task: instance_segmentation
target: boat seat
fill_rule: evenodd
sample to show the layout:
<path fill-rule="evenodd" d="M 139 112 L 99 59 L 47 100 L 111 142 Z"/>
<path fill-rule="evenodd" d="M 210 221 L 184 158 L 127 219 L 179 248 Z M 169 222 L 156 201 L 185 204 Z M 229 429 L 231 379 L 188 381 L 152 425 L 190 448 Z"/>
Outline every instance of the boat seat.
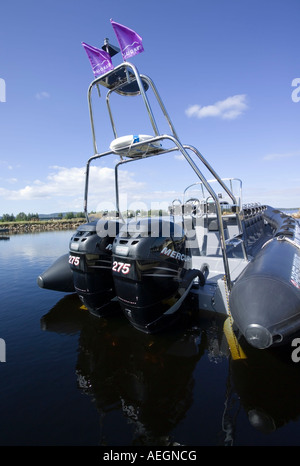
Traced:
<path fill-rule="evenodd" d="M 217 219 L 215 218 L 211 219 L 209 219 L 208 222 L 208 231 L 217 231 L 219 230 L 218 223 Z"/>

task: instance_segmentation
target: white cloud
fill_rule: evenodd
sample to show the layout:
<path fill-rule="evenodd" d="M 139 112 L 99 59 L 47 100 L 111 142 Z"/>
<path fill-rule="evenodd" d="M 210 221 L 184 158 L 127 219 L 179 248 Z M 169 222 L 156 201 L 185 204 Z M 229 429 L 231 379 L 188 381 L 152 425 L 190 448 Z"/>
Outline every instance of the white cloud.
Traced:
<path fill-rule="evenodd" d="M 0 188 L 0 197 L 6 200 L 19 202 L 26 201 L 32 201 L 36 204 L 38 200 L 50 200 L 55 212 L 55 206 L 62 203 L 69 205 L 69 209 L 75 209 L 73 200 L 76 200 L 76 205 L 83 203 L 86 167 L 74 167 L 70 168 L 53 166 L 50 173 L 45 181 L 37 179 L 17 190 L 13 190 Z M 94 209 L 100 199 L 105 199 L 114 203 L 115 199 L 114 190 L 114 169 L 105 167 L 90 166 L 90 173 L 89 183 L 90 191 L 88 209 Z M 143 183 L 135 181 L 133 175 L 124 170 L 119 172 L 119 179 L 120 189 L 124 188 L 128 192 L 135 190 L 140 190 L 144 187 Z"/>
<path fill-rule="evenodd" d="M 295 152 L 277 153 L 272 153 L 268 154 L 263 157 L 263 160 L 269 161 L 273 161 L 275 160 L 288 158 L 293 157 L 299 157 L 300 155 L 300 151 L 295 151 Z"/>
<path fill-rule="evenodd" d="M 177 154 L 179 155 L 175 155 L 174 157 L 176 160 L 183 161 L 185 160 L 185 158 L 183 154 Z"/>
<path fill-rule="evenodd" d="M 205 106 L 195 105 L 190 106 L 186 111 L 186 115 L 189 117 L 195 117 L 199 119 L 209 117 L 217 117 L 223 119 L 229 119 L 231 120 L 236 118 L 239 116 L 248 108 L 246 102 L 246 94 L 239 94 L 226 98 L 225 100 L 216 102 L 212 105 Z"/>
<path fill-rule="evenodd" d="M 13 170 L 14 167 L 11 165 L 5 160 L 0 160 L 0 166 L 6 168 L 4 169 Z M 20 166 L 15 167 L 17 168 Z"/>
<path fill-rule="evenodd" d="M 36 97 L 37 100 L 41 100 L 50 98 L 50 94 L 48 92 L 44 91 L 40 92 L 38 92 L 35 97 Z"/>

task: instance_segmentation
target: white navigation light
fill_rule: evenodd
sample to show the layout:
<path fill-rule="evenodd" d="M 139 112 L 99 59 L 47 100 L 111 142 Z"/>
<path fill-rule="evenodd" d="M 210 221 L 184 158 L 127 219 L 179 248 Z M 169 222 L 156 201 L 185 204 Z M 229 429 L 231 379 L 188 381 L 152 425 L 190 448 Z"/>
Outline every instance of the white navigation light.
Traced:
<path fill-rule="evenodd" d="M 272 344 L 273 340 L 271 333 L 267 329 L 262 326 L 258 324 L 250 324 L 246 329 L 245 333 L 245 337 L 248 343 L 252 345 L 254 347 L 259 349 L 263 349 L 267 348 Z"/>

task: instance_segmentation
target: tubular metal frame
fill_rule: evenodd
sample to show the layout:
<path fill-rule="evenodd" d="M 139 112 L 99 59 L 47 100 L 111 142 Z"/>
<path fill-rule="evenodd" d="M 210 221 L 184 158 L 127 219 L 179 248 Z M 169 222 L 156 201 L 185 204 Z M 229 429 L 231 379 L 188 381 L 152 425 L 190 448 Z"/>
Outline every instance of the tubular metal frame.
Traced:
<path fill-rule="evenodd" d="M 89 176 L 90 163 L 95 160 L 116 153 L 111 150 L 99 153 L 97 146 L 93 114 L 92 105 L 92 88 L 102 83 L 119 70 L 124 69 L 127 77 L 127 81 L 118 82 L 108 90 L 106 98 L 106 103 L 114 135 L 117 137 L 117 133 L 112 114 L 110 103 L 110 97 L 112 92 L 120 90 L 127 84 L 136 82 L 139 90 L 138 93 L 142 96 L 155 136 L 147 141 L 149 144 L 161 141 L 171 141 L 174 147 L 159 150 L 155 153 L 146 154 L 124 159 L 120 156 L 120 161 L 115 164 L 115 179 L 116 207 L 118 215 L 120 215 L 118 177 L 118 168 L 123 164 L 176 151 L 180 151 L 201 182 L 215 202 L 218 226 L 220 234 L 220 240 L 225 274 L 228 290 L 231 290 L 230 270 L 227 256 L 224 230 L 222 218 L 222 213 L 219 198 L 209 182 L 205 177 L 187 151 L 192 151 L 200 161 L 208 170 L 232 200 L 233 204 L 237 205 L 236 198 L 223 181 L 199 151 L 194 146 L 181 144 L 165 107 L 152 80 L 148 77 L 144 75 L 140 75 L 136 67 L 128 62 L 124 62 L 109 72 L 94 80 L 90 85 L 88 89 L 88 101 L 94 151 L 94 155 L 89 158 L 86 165 L 84 200 L 84 210 L 87 221 L 89 221 L 87 208 Z M 173 135 L 160 134 L 148 99 L 142 82 L 146 82 L 151 88 L 166 119 Z M 237 215 L 238 225 L 241 231 L 240 215 L 238 211 Z M 135 143 L 135 148 L 145 144 L 145 142 Z M 128 69 L 133 73 L 134 78 L 129 78 Z M 124 153 L 130 149 L 130 146 L 124 148 Z"/>

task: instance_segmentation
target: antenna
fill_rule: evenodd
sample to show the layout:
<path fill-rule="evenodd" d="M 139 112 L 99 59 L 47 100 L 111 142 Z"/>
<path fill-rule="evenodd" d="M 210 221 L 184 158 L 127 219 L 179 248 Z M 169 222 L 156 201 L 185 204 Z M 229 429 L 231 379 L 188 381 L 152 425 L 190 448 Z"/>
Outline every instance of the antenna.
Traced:
<path fill-rule="evenodd" d="M 112 57 L 121 51 L 120 50 L 118 47 L 114 46 L 109 43 L 109 39 L 107 38 L 105 38 L 104 41 L 104 46 L 103 44 L 102 49 L 108 53 Z"/>

